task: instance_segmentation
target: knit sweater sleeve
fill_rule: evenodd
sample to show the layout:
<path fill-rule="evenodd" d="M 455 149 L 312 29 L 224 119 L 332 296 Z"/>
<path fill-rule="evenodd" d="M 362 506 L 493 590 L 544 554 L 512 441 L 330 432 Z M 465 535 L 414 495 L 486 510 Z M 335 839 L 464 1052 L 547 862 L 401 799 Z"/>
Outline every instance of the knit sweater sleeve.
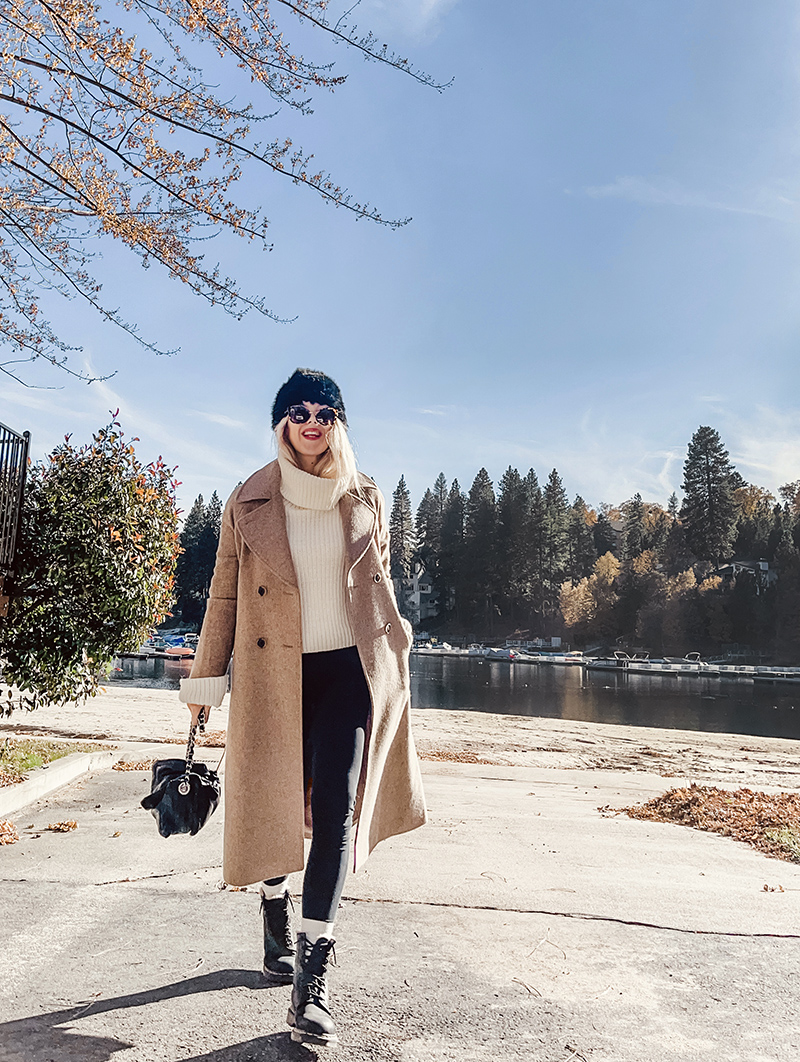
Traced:
<path fill-rule="evenodd" d="M 198 704 L 213 707 L 219 707 L 227 691 L 228 680 L 226 675 L 201 678 L 182 678 L 179 693 L 179 701 L 188 704 Z"/>

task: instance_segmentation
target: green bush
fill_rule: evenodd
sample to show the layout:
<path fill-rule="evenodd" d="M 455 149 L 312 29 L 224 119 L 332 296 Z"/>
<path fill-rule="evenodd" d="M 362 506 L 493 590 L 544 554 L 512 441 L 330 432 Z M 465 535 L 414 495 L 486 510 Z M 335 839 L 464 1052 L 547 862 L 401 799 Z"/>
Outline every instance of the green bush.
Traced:
<path fill-rule="evenodd" d="M 175 564 L 179 550 L 174 474 L 161 459 L 144 466 L 138 461 L 132 441 L 126 442 L 115 413 L 111 422 L 82 447 L 73 447 L 69 437 L 41 464 L 30 468 L 25 492 L 12 598 L 8 618 L 0 623 L 0 666 L 3 680 L 9 687 L 4 704 L 5 715 L 18 705 L 30 709 L 47 702 L 59 703 L 95 695 L 99 679 L 117 652 L 135 650 L 155 623 L 160 622 L 171 607 Z"/>

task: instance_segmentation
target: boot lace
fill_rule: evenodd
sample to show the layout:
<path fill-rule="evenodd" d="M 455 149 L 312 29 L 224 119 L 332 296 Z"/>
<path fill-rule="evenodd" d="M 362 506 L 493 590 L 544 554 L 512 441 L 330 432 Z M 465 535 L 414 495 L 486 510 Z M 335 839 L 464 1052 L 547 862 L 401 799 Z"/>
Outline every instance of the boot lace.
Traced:
<path fill-rule="evenodd" d="M 294 914 L 295 907 L 291 894 L 287 891 L 282 898 L 283 902 L 280 908 L 270 906 L 271 901 L 266 901 L 262 895 L 262 908 L 267 912 L 267 920 L 271 934 L 277 943 L 283 943 L 288 953 L 294 951 L 294 939 L 289 911 Z"/>
<path fill-rule="evenodd" d="M 337 965 L 335 950 L 333 940 L 323 944 L 307 944 L 306 956 L 305 985 L 310 1002 L 318 1003 L 324 1001 L 326 994 L 325 976 L 328 964 Z M 310 968 L 310 960 L 314 957 L 314 969 Z M 316 948 L 317 955 L 313 956 Z"/>

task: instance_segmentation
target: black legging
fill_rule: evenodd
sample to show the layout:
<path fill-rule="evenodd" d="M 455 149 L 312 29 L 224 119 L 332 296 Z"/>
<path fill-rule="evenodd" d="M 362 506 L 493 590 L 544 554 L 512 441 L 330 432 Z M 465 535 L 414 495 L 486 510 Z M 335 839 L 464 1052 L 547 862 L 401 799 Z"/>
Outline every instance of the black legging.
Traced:
<path fill-rule="evenodd" d="M 356 647 L 350 647 L 331 651 L 302 654 L 303 750 L 305 787 L 311 786 L 312 841 L 303 884 L 302 913 L 305 918 L 328 922 L 334 921 L 347 873 L 351 827 L 371 705 L 369 691 Z M 283 879 L 273 879 L 267 884 L 277 884 Z"/>

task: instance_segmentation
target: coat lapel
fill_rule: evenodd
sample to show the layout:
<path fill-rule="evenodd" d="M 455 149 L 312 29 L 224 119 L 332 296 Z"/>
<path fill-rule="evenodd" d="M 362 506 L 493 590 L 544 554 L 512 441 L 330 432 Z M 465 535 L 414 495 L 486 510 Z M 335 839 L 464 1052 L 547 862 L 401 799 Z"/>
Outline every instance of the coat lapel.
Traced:
<path fill-rule="evenodd" d="M 248 548 L 283 581 L 296 587 L 297 581 L 287 534 L 284 500 L 280 492 L 280 472 L 278 464 L 275 460 L 255 473 L 243 484 L 237 499 L 238 505 L 247 505 L 248 511 L 238 517 L 237 528 Z"/>
<path fill-rule="evenodd" d="M 352 569 L 366 552 L 374 534 L 377 514 L 375 510 L 361 497 L 355 492 L 351 490 L 343 496 L 340 503 L 345 541 L 345 547 L 348 557 L 348 571 Z"/>

